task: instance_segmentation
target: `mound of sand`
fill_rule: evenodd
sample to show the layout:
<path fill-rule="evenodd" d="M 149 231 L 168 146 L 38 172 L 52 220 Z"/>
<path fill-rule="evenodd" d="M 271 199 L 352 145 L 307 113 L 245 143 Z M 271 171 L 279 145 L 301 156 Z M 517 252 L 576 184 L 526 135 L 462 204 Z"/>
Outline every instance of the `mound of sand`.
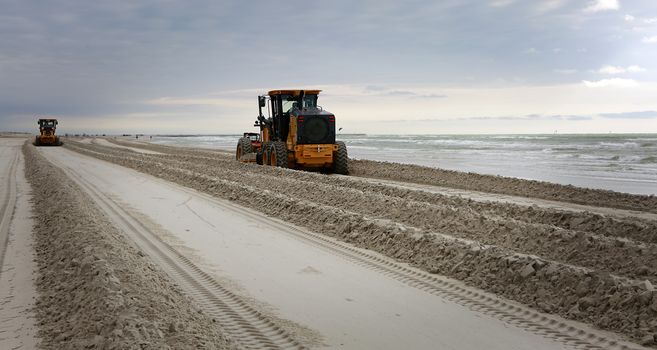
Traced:
<path fill-rule="evenodd" d="M 221 333 L 216 323 L 195 306 L 168 278 L 121 234 L 95 206 L 91 199 L 58 169 L 51 166 L 31 145 L 25 144 L 23 148 L 26 164 L 26 176 L 33 189 L 34 209 L 36 213 L 35 246 L 39 272 L 37 287 L 39 294 L 36 304 L 42 347 L 52 349 L 80 349 L 89 348 L 112 349 L 178 349 L 185 348 L 226 349 L 234 347 Z"/>
<path fill-rule="evenodd" d="M 657 214 L 657 196 L 636 195 L 598 189 L 591 189 L 545 182 L 482 174 L 454 171 L 421 166 L 365 160 L 350 160 L 350 175 L 410 182 L 478 191 L 514 195 L 584 204 L 594 204 L 600 206 L 652 212 Z"/>

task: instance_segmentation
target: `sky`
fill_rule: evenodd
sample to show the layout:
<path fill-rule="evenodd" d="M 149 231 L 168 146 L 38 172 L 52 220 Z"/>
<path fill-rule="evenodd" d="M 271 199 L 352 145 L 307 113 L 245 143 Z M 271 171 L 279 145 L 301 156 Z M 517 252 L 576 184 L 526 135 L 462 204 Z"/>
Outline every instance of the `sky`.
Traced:
<path fill-rule="evenodd" d="M 278 88 L 321 88 L 319 104 L 336 115 L 338 125 L 347 133 L 396 134 L 558 133 L 657 132 L 657 0 L 527 0 L 317 1 L 226 1 L 164 0 L 64 1 L 0 0 L 0 130 L 36 132 L 37 117 L 58 117 L 60 132 L 113 133 L 221 134 L 254 131 L 258 95 Z"/>

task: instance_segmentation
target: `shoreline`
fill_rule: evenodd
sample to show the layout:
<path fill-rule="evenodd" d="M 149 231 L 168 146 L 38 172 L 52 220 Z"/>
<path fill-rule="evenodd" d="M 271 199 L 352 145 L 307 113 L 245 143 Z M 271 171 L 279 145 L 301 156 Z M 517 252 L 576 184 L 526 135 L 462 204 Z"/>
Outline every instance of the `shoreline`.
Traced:
<path fill-rule="evenodd" d="M 657 151 L 657 134 L 592 134 L 572 135 L 494 135 L 345 135 L 340 139 L 346 142 L 351 157 L 355 159 L 409 164 L 447 170 L 459 171 L 540 181 L 598 189 L 605 189 L 636 194 L 657 195 L 657 181 L 654 175 L 657 171 L 657 159 L 654 155 Z M 221 136 L 155 137 L 152 141 L 147 138 L 139 141 L 187 147 L 198 147 L 233 151 L 236 136 Z M 124 138 L 128 143 L 136 140 Z"/>

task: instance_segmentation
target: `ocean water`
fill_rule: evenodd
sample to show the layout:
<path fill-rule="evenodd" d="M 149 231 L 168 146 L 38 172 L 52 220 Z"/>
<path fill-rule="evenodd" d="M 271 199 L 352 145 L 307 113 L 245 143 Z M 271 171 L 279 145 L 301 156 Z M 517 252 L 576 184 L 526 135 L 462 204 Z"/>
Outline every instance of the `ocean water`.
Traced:
<path fill-rule="evenodd" d="M 640 194 L 657 194 L 657 134 L 565 134 L 543 135 L 380 135 L 346 134 L 337 136 L 346 143 L 350 157 L 355 158 L 414 164 L 439 168 L 546 181 L 583 187 L 607 189 L 616 191 Z M 154 136 L 152 142 L 173 145 L 234 150 L 239 135 L 195 135 L 191 136 Z"/>

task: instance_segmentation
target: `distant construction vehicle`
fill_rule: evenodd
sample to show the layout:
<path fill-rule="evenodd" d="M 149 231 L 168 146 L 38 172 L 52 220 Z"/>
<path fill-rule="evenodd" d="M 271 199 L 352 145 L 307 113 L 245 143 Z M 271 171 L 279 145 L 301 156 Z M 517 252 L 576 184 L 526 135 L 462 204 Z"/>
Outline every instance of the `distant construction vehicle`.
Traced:
<path fill-rule="evenodd" d="M 39 125 L 39 129 L 40 135 L 36 136 L 35 140 L 34 145 L 39 146 L 62 146 L 59 136 L 56 135 L 56 128 L 58 123 L 57 119 L 39 119 L 37 123 Z"/>
<path fill-rule="evenodd" d="M 341 141 L 336 141 L 335 115 L 322 109 L 317 103 L 320 90 L 272 90 L 266 95 L 258 96 L 259 114 L 254 126 L 260 127 L 260 134 L 247 133 L 237 142 L 236 159 L 243 162 L 254 162 L 261 164 L 294 169 L 315 169 L 340 174 L 348 174 L 348 158 L 346 145 Z M 267 108 L 270 116 L 268 118 L 263 115 L 263 107 Z M 255 140 L 253 135 L 258 135 Z"/>

